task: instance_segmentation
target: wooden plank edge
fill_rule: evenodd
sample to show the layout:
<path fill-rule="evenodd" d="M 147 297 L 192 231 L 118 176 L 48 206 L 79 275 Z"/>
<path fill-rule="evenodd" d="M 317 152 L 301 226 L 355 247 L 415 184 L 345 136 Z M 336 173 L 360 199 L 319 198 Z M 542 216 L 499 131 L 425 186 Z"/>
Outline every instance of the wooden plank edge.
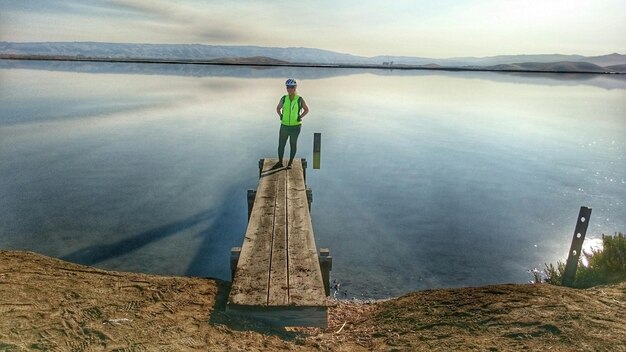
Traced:
<path fill-rule="evenodd" d="M 226 304 L 226 313 L 232 316 L 239 316 L 256 320 L 261 321 L 269 325 L 284 327 L 317 327 L 326 328 L 328 325 L 328 306 L 322 306 L 251 306 L 231 304 Z"/>

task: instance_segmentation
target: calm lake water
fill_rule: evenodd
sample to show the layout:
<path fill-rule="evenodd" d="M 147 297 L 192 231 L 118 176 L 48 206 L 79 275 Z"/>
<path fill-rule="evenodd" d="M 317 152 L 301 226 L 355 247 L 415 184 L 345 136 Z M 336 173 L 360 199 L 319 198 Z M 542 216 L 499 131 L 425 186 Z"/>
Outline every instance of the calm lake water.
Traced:
<path fill-rule="evenodd" d="M 25 249 L 106 269 L 230 279 L 229 247 L 241 245 L 247 218 L 246 190 L 256 188 L 259 158 L 275 157 L 279 123 L 275 111 L 286 78 L 295 77 L 312 113 L 305 119 L 297 155 L 308 159 L 311 168 L 313 132 L 322 132 L 321 170 L 308 169 L 307 183 L 313 191 L 312 215 L 317 247 L 329 247 L 334 259 L 332 277 L 341 283 L 349 297 L 370 298 L 393 296 L 413 290 L 530 281 L 529 269 L 566 258 L 580 205 L 593 208 L 586 244 L 597 243 L 602 234 L 626 231 L 626 78 L 595 75 L 553 75 L 453 72 L 313 69 L 291 68 L 261 69 L 211 66 L 0 61 L 0 249 Z"/>

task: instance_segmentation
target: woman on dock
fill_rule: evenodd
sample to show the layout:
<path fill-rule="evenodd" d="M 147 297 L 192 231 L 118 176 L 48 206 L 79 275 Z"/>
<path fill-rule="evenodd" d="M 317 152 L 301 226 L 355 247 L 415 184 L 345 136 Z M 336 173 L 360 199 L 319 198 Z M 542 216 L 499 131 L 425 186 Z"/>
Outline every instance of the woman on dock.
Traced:
<path fill-rule="evenodd" d="M 303 98 L 296 94 L 297 82 L 290 78 L 285 83 L 288 94 L 283 96 L 280 100 L 276 108 L 277 113 L 281 121 L 279 134 L 278 155 L 278 163 L 272 168 L 275 169 L 283 167 L 282 161 L 287 140 L 288 138 L 290 142 L 290 156 L 287 168 L 291 168 L 297 149 L 297 140 L 301 130 L 302 120 L 308 113 L 309 109 Z"/>

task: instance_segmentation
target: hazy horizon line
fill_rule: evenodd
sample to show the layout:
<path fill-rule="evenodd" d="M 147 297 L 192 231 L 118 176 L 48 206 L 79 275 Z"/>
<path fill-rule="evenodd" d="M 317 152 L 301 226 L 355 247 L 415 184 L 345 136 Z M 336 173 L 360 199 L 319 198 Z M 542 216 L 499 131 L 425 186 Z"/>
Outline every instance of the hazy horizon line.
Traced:
<path fill-rule="evenodd" d="M 452 59 L 475 58 L 475 59 L 501 57 L 504 56 L 548 56 L 552 55 L 573 56 L 580 56 L 589 58 L 613 55 L 626 55 L 615 51 L 608 50 L 609 54 L 586 55 L 575 53 L 571 53 L 567 54 L 554 52 L 555 53 L 529 53 L 507 54 L 500 54 L 484 56 L 475 56 L 467 55 L 463 56 L 441 57 L 436 57 L 413 55 L 404 55 L 382 54 L 371 56 L 367 56 L 346 52 L 338 51 L 315 47 L 295 46 L 269 46 L 250 44 L 218 44 L 196 43 L 163 43 L 135 42 L 98 41 L 93 41 L 90 40 L 86 41 L 0 41 L 5 43 L 26 44 L 41 44 L 64 43 L 85 43 L 108 44 L 143 45 L 158 45 L 181 46 L 189 46 L 230 47 L 248 47 L 259 48 L 282 49 L 311 49 L 366 58 L 388 57 L 411 58 L 444 59 Z"/>

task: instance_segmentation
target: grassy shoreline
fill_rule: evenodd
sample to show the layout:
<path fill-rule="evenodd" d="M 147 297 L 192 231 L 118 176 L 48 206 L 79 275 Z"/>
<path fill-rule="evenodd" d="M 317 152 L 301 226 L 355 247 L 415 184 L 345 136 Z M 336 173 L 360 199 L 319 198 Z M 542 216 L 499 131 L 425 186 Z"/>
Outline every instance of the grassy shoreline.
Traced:
<path fill-rule="evenodd" d="M 626 351 L 623 341 L 626 331 L 626 282 L 582 290 L 543 284 L 510 284 L 465 288 L 420 291 L 384 301 L 364 302 L 339 301 L 330 309 L 328 329 L 310 328 L 278 329 L 253 321 L 228 316 L 224 309 L 229 283 L 200 278 L 164 276 L 107 271 L 75 264 L 26 251 L 0 251 L 0 351 L 55 350 L 100 351 L 200 351 L 204 350 L 267 351 L 297 350 L 342 351 L 398 350 L 417 351 L 483 350 L 496 351 L 525 350 L 580 351 Z"/>

